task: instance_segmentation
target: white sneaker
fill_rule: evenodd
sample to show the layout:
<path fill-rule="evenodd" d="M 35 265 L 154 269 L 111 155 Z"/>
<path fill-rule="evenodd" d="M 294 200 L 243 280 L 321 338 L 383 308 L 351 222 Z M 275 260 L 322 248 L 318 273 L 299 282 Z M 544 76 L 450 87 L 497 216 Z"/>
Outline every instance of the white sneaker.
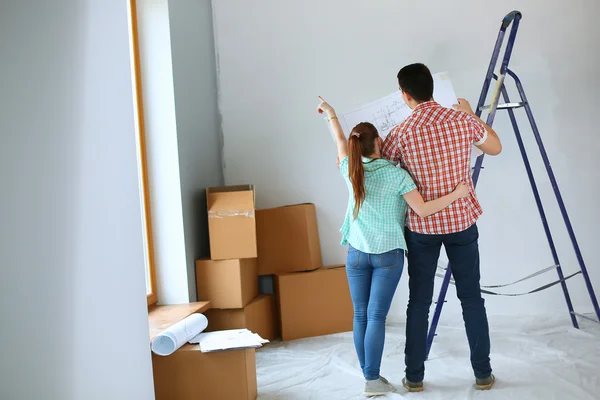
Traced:
<path fill-rule="evenodd" d="M 396 390 L 394 386 L 389 383 L 385 378 L 381 377 L 375 380 L 367 381 L 365 385 L 364 395 L 369 397 L 374 396 L 379 396 L 394 392 Z"/>

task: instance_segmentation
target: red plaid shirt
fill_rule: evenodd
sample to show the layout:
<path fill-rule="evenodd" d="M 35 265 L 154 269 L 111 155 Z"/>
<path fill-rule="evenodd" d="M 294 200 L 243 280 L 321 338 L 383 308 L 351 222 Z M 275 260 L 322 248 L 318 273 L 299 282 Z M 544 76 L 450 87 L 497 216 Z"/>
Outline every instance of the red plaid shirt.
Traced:
<path fill-rule="evenodd" d="M 482 213 L 482 209 L 476 197 L 471 176 L 471 153 L 473 145 L 483 143 L 487 137 L 487 132 L 481 122 L 474 117 L 462 112 L 442 107 L 437 103 L 432 101 L 419 104 L 405 121 L 392 129 L 383 144 L 382 155 L 393 162 L 397 162 L 411 174 L 424 200 L 430 201 L 452 192 L 461 181 L 465 181 L 471 188 L 472 192 L 469 197 L 457 200 L 444 210 L 425 218 L 420 218 L 410 207 L 407 225 L 411 231 L 424 234 L 448 234 L 462 231 L 473 225 Z"/>

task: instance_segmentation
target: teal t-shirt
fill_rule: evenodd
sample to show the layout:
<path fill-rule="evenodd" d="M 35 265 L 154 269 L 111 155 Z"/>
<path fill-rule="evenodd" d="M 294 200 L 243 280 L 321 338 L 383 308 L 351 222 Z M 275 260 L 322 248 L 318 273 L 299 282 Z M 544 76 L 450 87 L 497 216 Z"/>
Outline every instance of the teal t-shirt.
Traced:
<path fill-rule="evenodd" d="M 404 194 L 416 189 L 416 185 L 408 172 L 383 159 L 373 159 L 363 158 L 365 173 L 365 187 L 366 195 L 356 219 L 353 219 L 354 202 L 353 189 L 349 178 L 348 165 L 349 160 L 346 156 L 340 163 L 340 171 L 344 178 L 349 189 L 349 199 L 345 219 L 341 230 L 342 236 L 341 245 L 349 245 L 362 252 L 372 254 L 381 254 L 396 249 L 407 249 L 404 232 L 407 209 L 407 204 L 403 197 Z"/>

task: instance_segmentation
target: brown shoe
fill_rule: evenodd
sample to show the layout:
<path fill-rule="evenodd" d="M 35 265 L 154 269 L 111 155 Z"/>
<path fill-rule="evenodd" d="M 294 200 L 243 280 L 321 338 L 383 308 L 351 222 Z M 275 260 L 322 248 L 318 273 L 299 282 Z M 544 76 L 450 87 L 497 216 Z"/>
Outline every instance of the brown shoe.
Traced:
<path fill-rule="evenodd" d="M 495 378 L 493 374 L 489 376 L 491 377 L 480 379 L 476 379 L 476 384 L 475 386 L 476 390 L 491 390 L 495 383 Z"/>
<path fill-rule="evenodd" d="M 410 392 L 420 392 L 424 390 L 423 382 L 412 382 L 410 381 L 405 378 L 403 378 L 402 383 L 405 388 Z"/>

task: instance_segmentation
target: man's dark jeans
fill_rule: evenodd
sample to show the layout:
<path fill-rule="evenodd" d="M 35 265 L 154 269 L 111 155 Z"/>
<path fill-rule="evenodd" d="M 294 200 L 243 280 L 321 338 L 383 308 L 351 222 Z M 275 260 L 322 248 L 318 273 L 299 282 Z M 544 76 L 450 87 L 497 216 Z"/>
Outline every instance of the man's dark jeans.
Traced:
<path fill-rule="evenodd" d="M 484 302 L 480 290 L 480 263 L 478 245 L 478 227 L 474 225 L 464 231 L 450 234 L 434 235 L 421 234 L 406 230 L 406 239 L 408 247 L 409 299 L 407 311 L 406 342 L 405 350 L 406 378 L 412 382 L 423 382 L 425 367 L 427 330 L 429 313 L 433 295 L 435 275 L 440 251 L 443 243 L 450 262 L 458 297 L 461 303 L 464 321 L 471 354 L 471 362 L 476 378 L 488 378 L 491 374 L 489 329 Z"/>

